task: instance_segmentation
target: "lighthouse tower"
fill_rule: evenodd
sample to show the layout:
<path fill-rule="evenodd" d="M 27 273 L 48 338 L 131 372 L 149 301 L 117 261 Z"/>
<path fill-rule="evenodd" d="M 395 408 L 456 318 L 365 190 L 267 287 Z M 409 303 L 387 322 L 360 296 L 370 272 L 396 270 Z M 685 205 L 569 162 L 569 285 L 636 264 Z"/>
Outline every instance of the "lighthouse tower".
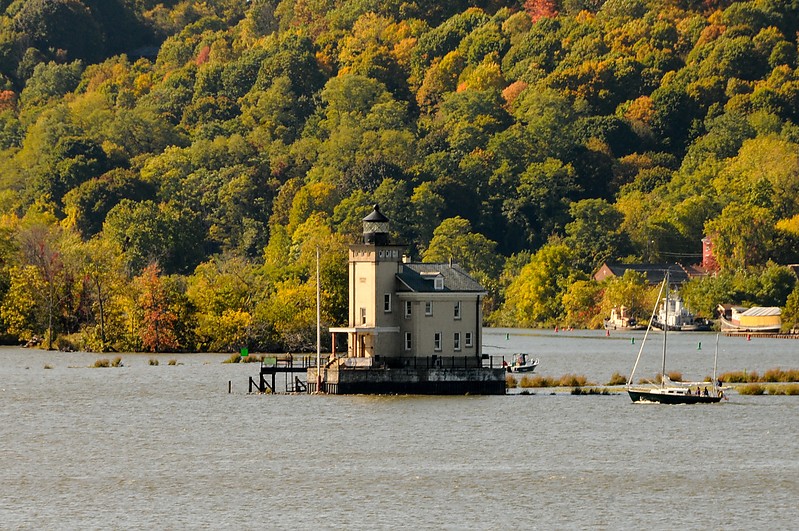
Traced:
<path fill-rule="evenodd" d="M 389 232 L 389 219 L 380 212 L 379 205 L 374 205 L 373 211 L 363 219 L 363 243 L 351 245 L 349 251 L 349 303 L 348 324 L 347 328 L 331 328 L 331 332 L 346 332 L 348 336 L 348 357 L 373 358 L 377 355 L 391 357 L 400 356 L 399 317 L 399 307 L 395 294 L 397 281 L 396 277 L 402 261 L 404 246 L 390 243 Z"/>

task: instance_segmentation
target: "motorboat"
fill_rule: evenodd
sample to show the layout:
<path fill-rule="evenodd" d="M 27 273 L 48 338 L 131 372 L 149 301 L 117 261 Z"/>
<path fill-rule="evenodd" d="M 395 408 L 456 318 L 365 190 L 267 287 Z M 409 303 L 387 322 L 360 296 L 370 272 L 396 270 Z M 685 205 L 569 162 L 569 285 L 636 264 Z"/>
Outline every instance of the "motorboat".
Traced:
<path fill-rule="evenodd" d="M 529 354 L 523 353 L 514 354 L 513 361 L 510 365 L 505 365 L 508 372 L 520 373 L 527 372 L 534 372 L 541 361 L 537 358 L 532 358 Z"/>

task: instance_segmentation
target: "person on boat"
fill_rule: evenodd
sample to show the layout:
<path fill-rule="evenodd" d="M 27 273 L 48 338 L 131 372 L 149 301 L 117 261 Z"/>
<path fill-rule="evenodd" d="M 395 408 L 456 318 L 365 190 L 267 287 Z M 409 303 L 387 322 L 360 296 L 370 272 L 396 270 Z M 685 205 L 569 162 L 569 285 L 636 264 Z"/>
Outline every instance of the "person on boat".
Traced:
<path fill-rule="evenodd" d="M 707 387 L 704 387 L 703 394 L 705 396 L 709 396 L 708 390 Z"/>

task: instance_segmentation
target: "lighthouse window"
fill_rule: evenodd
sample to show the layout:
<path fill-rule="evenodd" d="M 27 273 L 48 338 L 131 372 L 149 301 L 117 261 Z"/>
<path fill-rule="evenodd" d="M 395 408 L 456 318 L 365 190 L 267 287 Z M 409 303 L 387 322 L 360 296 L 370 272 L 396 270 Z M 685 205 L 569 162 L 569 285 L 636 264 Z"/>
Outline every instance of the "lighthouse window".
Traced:
<path fill-rule="evenodd" d="M 391 313 L 392 310 L 391 305 L 391 293 L 385 293 L 384 296 L 384 312 L 387 313 Z"/>
<path fill-rule="evenodd" d="M 361 309 L 360 307 L 361 324 L 366 324 L 367 322 L 367 309 L 363 306 Z"/>

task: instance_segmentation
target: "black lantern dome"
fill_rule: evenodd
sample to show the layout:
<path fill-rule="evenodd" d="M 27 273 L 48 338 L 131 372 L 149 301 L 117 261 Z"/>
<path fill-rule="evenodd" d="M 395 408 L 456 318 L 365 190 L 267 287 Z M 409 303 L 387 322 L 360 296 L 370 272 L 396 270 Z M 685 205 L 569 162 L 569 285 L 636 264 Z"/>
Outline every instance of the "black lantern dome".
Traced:
<path fill-rule="evenodd" d="M 379 209 L 379 205 L 375 203 L 374 209 L 370 214 L 363 219 L 363 240 L 365 244 L 382 245 L 387 245 L 389 242 L 389 219 L 382 214 Z"/>

